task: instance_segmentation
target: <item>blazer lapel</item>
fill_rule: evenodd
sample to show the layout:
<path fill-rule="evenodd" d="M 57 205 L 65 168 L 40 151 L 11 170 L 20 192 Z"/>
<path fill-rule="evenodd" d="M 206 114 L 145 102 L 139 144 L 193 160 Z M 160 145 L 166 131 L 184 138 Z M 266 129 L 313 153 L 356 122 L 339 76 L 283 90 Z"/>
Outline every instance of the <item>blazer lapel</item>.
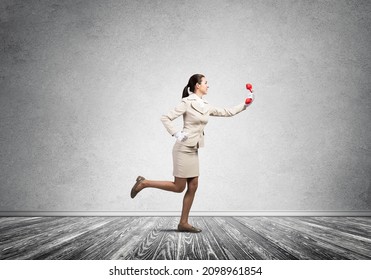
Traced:
<path fill-rule="evenodd" d="M 202 114 L 206 113 L 205 112 L 205 107 L 201 107 L 199 103 L 197 101 L 193 101 L 192 100 L 191 105 L 194 109 Z"/>

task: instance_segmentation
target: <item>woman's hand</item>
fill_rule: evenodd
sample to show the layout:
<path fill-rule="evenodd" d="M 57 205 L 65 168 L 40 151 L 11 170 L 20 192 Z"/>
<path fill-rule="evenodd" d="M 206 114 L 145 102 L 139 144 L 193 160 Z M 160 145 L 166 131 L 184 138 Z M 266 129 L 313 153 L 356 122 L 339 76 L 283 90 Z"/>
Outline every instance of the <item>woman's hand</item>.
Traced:
<path fill-rule="evenodd" d="M 246 107 L 250 106 L 253 102 L 255 98 L 255 96 L 253 92 L 253 90 L 251 90 L 251 93 L 249 93 L 245 101 L 245 107 Z"/>
<path fill-rule="evenodd" d="M 176 133 L 175 132 L 174 137 L 178 140 L 176 141 L 182 142 L 186 141 L 188 138 L 188 134 L 182 131 L 180 131 Z"/>

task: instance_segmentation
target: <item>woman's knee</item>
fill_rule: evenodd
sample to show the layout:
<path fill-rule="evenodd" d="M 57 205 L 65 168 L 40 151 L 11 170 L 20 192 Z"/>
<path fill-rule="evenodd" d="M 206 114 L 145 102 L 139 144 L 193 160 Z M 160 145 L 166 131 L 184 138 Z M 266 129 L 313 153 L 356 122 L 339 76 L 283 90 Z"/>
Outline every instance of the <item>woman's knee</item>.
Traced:
<path fill-rule="evenodd" d="M 186 186 L 186 184 L 187 180 L 183 178 L 175 178 L 175 183 L 174 181 L 175 186 L 175 190 L 174 191 L 178 193 L 179 193 L 183 192 Z"/>
<path fill-rule="evenodd" d="M 195 193 L 197 191 L 198 185 L 198 177 L 194 177 L 196 178 L 193 178 L 189 180 L 188 181 L 188 191 Z"/>

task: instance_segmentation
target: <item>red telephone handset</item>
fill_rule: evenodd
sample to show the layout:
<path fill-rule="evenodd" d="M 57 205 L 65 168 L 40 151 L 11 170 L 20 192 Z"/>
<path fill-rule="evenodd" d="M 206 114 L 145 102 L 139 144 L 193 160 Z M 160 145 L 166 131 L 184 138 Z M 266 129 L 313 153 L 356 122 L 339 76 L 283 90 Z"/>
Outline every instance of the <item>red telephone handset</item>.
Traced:
<path fill-rule="evenodd" d="M 246 85 L 246 89 L 250 91 L 252 94 L 252 84 L 248 83 Z M 253 100 L 252 98 L 248 97 L 247 99 L 246 97 L 245 104 L 250 104 Z"/>

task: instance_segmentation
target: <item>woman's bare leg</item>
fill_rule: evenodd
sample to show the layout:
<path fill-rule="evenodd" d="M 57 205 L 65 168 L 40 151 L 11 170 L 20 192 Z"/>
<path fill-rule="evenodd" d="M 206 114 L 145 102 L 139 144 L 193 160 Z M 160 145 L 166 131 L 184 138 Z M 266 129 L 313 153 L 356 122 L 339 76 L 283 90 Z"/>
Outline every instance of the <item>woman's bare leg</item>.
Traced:
<path fill-rule="evenodd" d="M 193 227 L 188 223 L 189 214 L 198 186 L 198 177 L 188 178 L 181 178 L 175 177 L 174 182 L 168 181 L 161 181 L 143 180 L 137 185 L 136 190 L 138 192 L 145 188 L 155 188 L 179 193 L 184 191 L 186 183 L 188 187 L 183 199 L 183 203 L 182 212 L 179 224 L 182 228 L 182 231 L 190 229 Z M 200 230 L 197 229 L 199 233 Z"/>
<path fill-rule="evenodd" d="M 195 178 L 188 178 L 187 180 L 188 188 L 185 194 L 183 201 L 183 205 L 182 212 L 180 220 L 180 225 L 187 228 L 191 227 L 188 222 L 188 219 L 190 211 L 195 195 L 196 191 L 198 187 L 198 177 L 193 177 Z"/>
<path fill-rule="evenodd" d="M 144 180 L 138 185 L 136 189 L 138 192 L 145 188 L 155 188 L 179 193 L 183 192 L 186 186 L 187 180 L 186 178 L 182 178 L 174 177 L 174 182 L 168 181 L 162 181 Z"/>

